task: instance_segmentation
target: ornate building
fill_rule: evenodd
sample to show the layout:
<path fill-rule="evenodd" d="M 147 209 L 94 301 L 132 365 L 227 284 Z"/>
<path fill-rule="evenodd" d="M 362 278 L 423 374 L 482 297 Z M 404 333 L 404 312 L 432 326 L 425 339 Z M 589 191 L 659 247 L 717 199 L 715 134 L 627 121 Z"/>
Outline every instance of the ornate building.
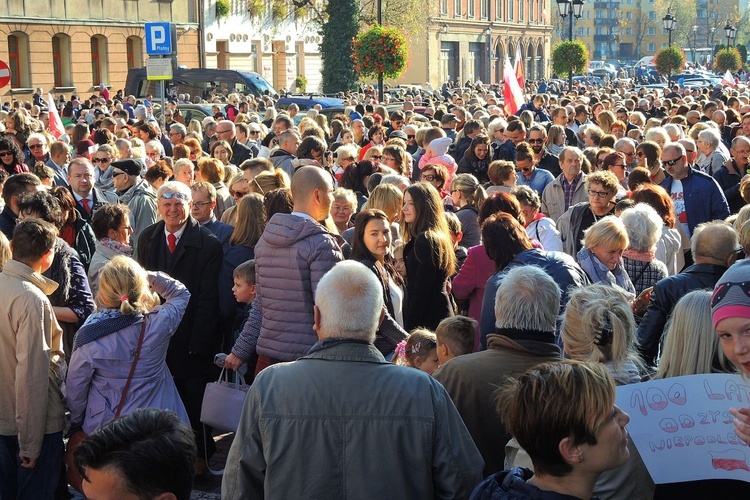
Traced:
<path fill-rule="evenodd" d="M 114 90 L 123 89 L 128 69 L 145 65 L 144 25 L 148 22 L 170 22 L 177 25 L 177 47 L 179 64 L 189 67 L 198 67 L 200 63 L 199 48 L 199 19 L 198 0 L 59 0 L 48 2 L 36 0 L 8 0 L 0 8 L 0 60 L 5 61 L 11 69 L 11 84 L 0 90 L 5 100 L 12 96 L 28 101 L 36 87 L 43 87 L 45 91 L 64 94 L 77 93 L 84 95 L 97 91 L 100 83 L 104 83 Z"/>
<path fill-rule="evenodd" d="M 549 76 L 552 26 L 548 22 L 550 15 L 550 0 L 436 0 L 440 3 L 437 12 L 429 21 L 426 35 L 417 40 L 412 40 L 410 62 L 407 71 L 396 83 L 422 84 L 428 82 L 434 86 L 450 80 L 463 82 L 480 80 L 484 83 L 494 83 L 503 81 L 503 62 L 506 54 L 510 54 L 511 62 L 515 61 L 516 49 L 520 47 L 527 81 Z"/>

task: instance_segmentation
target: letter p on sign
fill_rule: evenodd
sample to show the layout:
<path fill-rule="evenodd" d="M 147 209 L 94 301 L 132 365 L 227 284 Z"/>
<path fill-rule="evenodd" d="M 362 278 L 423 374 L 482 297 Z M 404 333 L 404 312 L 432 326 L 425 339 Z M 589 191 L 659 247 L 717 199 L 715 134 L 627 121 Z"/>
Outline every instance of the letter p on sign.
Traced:
<path fill-rule="evenodd" d="M 172 49 L 171 28 L 170 23 L 146 23 L 145 26 L 146 41 L 147 55 L 167 55 L 172 54 L 173 50 Z"/>

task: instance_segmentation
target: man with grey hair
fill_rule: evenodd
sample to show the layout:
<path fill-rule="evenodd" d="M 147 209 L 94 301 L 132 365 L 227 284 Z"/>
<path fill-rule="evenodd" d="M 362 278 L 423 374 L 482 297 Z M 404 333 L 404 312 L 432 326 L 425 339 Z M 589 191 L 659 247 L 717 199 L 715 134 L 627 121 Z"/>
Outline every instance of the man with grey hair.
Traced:
<path fill-rule="evenodd" d="M 177 122 L 172 124 L 169 128 L 169 137 L 170 143 L 174 146 L 184 143 L 187 132 L 186 127 L 182 124 Z"/>
<path fill-rule="evenodd" d="M 646 313 L 638 328 L 638 344 L 641 355 L 649 366 L 655 366 L 659 351 L 661 339 L 667 321 L 679 299 L 692 290 L 712 289 L 724 273 L 736 260 L 741 249 L 737 232 L 729 225 L 722 221 L 715 221 L 698 225 L 691 239 L 692 256 L 695 263 L 676 275 L 667 277 L 659 281 L 654 287 Z"/>
<path fill-rule="evenodd" d="M 161 220 L 146 228 L 139 237 L 134 257 L 146 270 L 164 272 L 185 285 L 192 297 L 179 324 L 170 340 L 166 361 L 186 410 L 195 434 L 199 457 L 209 457 L 216 451 L 209 427 L 205 429 L 200 420 L 201 409 L 205 387 L 217 377 L 217 371 L 212 359 L 219 350 L 222 338 L 216 323 L 218 315 L 218 277 L 223 257 L 222 245 L 209 229 L 201 226 L 190 214 L 192 200 L 190 187 L 180 182 L 170 181 L 164 183 L 157 192 L 158 210 Z M 196 469 L 198 474 L 207 472 L 205 458 L 197 458 Z"/>
<path fill-rule="evenodd" d="M 750 139 L 744 136 L 737 136 L 732 140 L 730 149 L 731 159 L 725 162 L 722 166 L 715 170 L 713 176 L 723 191 L 728 203 L 731 213 L 736 214 L 746 204 L 740 193 L 740 183 L 745 178 L 750 178 L 750 176 L 746 173 L 748 169 L 748 161 L 750 157 Z"/>
<path fill-rule="evenodd" d="M 543 213 L 547 215 L 556 222 L 571 206 L 589 200 L 585 187 L 586 174 L 582 172 L 583 153 L 579 148 L 572 146 L 565 146 L 560 153 L 559 162 L 562 173 L 546 186 L 541 197 L 542 204 L 541 208 Z"/>
<path fill-rule="evenodd" d="M 494 392 L 505 384 L 508 377 L 514 377 L 536 364 L 561 360 L 561 351 L 555 344 L 555 329 L 560 303 L 561 291 L 555 280 L 538 266 L 519 266 L 506 273 L 495 297 L 496 332 L 487 337 L 487 350 L 456 357 L 432 374 L 446 388 L 471 434 L 485 461 L 484 476 L 504 468 L 505 446 L 510 437 L 495 409 Z"/>
<path fill-rule="evenodd" d="M 466 428 L 443 386 L 424 372 L 387 362 L 372 343 L 384 310 L 382 287 L 373 273 L 362 264 L 354 261 L 344 261 L 337 264 L 319 280 L 314 301 L 314 327 L 318 341 L 305 356 L 294 362 L 274 366 L 258 374 L 248 393 L 237 433 L 230 450 L 222 485 L 222 497 L 227 498 L 336 498 L 340 497 L 409 499 L 416 498 L 467 498 L 482 475 L 482 459 Z M 377 450 L 380 458 L 374 462 L 365 450 Z M 302 466 L 288 457 L 304 457 Z"/>
<path fill-rule="evenodd" d="M 615 141 L 614 147 L 615 151 L 625 155 L 625 160 L 626 170 L 628 173 L 637 166 L 636 149 L 636 144 L 634 140 L 628 137 L 624 137 Z"/>
<path fill-rule="evenodd" d="M 702 223 L 715 220 L 724 220 L 730 215 L 728 204 L 720 187 L 712 177 L 688 165 L 685 150 L 682 144 L 678 142 L 665 146 L 661 158 L 661 162 L 669 175 L 660 184 L 672 197 L 675 213 L 686 234 L 691 235 L 695 227 Z"/>
<path fill-rule="evenodd" d="M 236 165 L 240 165 L 246 160 L 258 156 L 258 148 L 256 147 L 252 149 L 238 141 L 236 135 L 236 128 L 234 123 L 229 120 L 222 120 L 218 122 L 215 130 L 216 134 L 216 139 L 226 141 L 229 145 L 232 151 L 232 162 Z"/>
<path fill-rule="evenodd" d="M 295 174 L 295 167 L 293 162 L 297 159 L 296 154 L 298 148 L 301 141 L 299 134 L 293 130 L 286 130 L 279 135 L 278 142 L 278 148 L 271 154 L 270 159 L 276 168 L 280 168 L 285 171 L 290 178 Z"/>

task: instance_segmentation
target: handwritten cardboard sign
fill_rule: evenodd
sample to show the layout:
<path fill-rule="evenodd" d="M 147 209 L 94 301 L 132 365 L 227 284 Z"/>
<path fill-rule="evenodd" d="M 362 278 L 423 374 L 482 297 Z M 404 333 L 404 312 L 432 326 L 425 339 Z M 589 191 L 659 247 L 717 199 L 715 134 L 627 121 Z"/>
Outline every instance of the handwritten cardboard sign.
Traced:
<path fill-rule="evenodd" d="M 750 448 L 735 435 L 733 420 L 728 408 L 750 407 L 750 381 L 742 379 L 739 375 L 708 374 L 672 378 L 618 387 L 616 405 L 629 414 L 631 418 L 627 428 L 651 476 L 655 483 L 669 483 L 705 479 L 734 479 L 750 482 Z"/>

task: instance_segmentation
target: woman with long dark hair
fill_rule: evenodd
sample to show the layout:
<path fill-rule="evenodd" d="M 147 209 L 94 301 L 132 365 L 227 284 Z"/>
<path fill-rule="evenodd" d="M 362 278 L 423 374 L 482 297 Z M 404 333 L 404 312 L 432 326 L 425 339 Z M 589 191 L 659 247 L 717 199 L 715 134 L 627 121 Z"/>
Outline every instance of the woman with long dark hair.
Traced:
<path fill-rule="evenodd" d="M 485 135 L 480 134 L 472 140 L 462 159 L 458 162 L 457 173 L 466 173 L 474 175 L 481 183 L 489 183 L 488 170 L 492 156 L 490 153 L 490 139 Z"/>
<path fill-rule="evenodd" d="M 350 258 L 363 264 L 373 271 L 381 284 L 387 313 L 378 330 L 375 341 L 375 345 L 385 357 L 392 354 L 400 341 L 406 338 L 407 332 L 402 328 L 403 322 L 402 306 L 404 296 L 402 287 L 403 280 L 393 267 L 393 258 L 390 254 L 391 234 L 389 217 L 382 211 L 374 209 L 365 209 L 356 217 Z"/>
<path fill-rule="evenodd" d="M 454 274 L 456 266 L 456 258 L 444 212 L 443 203 L 437 190 L 430 183 L 420 182 L 409 187 L 404 194 L 404 204 L 402 208 L 405 245 L 404 256 L 407 274 L 407 284 L 404 314 L 404 326 L 409 331 L 417 327 L 424 327 L 434 331 L 441 320 L 454 314 L 453 308 L 448 291 L 448 278 Z"/>
<path fill-rule="evenodd" d="M 25 163 L 24 153 L 13 138 L 4 134 L 0 136 L 0 165 L 7 173 L 11 175 L 24 172 L 29 172 L 29 168 Z"/>

